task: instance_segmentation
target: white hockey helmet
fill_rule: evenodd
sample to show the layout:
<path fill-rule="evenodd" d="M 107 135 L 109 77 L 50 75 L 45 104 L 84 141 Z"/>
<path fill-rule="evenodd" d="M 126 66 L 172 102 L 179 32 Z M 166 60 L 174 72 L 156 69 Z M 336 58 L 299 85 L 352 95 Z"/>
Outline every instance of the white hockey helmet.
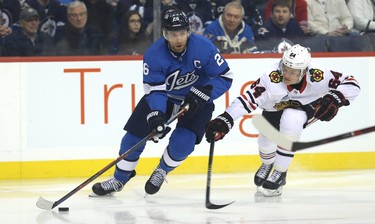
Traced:
<path fill-rule="evenodd" d="M 291 68 L 295 69 L 299 69 L 303 70 L 307 68 L 310 63 L 311 59 L 311 55 L 309 49 L 302 46 L 298 44 L 296 44 L 284 52 L 282 59 L 282 64 Z"/>

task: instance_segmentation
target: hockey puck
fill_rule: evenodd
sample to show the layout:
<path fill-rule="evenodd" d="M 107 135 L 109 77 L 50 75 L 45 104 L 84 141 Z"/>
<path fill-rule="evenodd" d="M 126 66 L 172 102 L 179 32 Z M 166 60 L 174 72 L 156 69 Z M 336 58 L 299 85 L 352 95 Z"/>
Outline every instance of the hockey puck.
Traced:
<path fill-rule="evenodd" d="M 59 207 L 58 210 L 60 212 L 68 212 L 69 211 L 69 207 Z"/>

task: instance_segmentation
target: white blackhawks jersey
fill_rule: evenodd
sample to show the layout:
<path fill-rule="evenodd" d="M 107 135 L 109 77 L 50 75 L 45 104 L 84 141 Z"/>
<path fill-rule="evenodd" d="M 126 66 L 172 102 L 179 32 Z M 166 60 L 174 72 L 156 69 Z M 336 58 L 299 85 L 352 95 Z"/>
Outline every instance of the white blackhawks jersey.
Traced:
<path fill-rule="evenodd" d="M 301 81 L 301 83 L 296 85 L 286 85 L 282 82 L 281 63 L 276 63 L 272 68 L 265 73 L 256 81 L 242 94 L 236 98 L 226 110 L 232 117 L 235 120 L 245 115 L 250 113 L 259 107 L 266 111 L 279 111 L 288 108 L 300 108 L 301 105 L 305 105 L 314 101 L 320 98 L 326 94 L 331 90 L 336 90 L 341 92 L 349 102 L 355 99 L 355 98 L 360 92 L 360 86 L 354 77 L 350 75 L 345 75 L 339 72 L 330 70 L 317 64 L 311 63 L 308 68 L 306 74 Z"/>

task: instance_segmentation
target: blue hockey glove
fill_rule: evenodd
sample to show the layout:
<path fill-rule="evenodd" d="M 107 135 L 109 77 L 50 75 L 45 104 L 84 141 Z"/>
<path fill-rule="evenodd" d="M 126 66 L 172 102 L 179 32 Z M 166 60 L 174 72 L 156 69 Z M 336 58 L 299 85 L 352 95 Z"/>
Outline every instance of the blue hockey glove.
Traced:
<path fill-rule="evenodd" d="M 163 112 L 158 110 L 153 110 L 155 111 L 151 111 L 147 116 L 147 120 L 149 124 L 150 130 L 155 132 L 155 135 L 150 139 L 156 143 L 158 143 L 158 140 L 164 138 L 168 133 L 171 129 L 171 128 L 165 125 L 165 116 Z"/>
<path fill-rule="evenodd" d="M 223 139 L 226 134 L 227 134 L 234 125 L 233 118 L 226 112 L 223 113 L 216 118 L 208 123 L 206 126 L 206 133 L 205 135 L 207 142 L 211 142 L 212 140 L 217 141 Z"/>
<path fill-rule="evenodd" d="M 208 102 L 209 102 L 211 95 L 212 88 L 211 84 L 206 86 L 193 86 L 185 97 L 185 99 L 183 103 L 182 102 L 182 107 L 187 106 L 185 105 L 189 104 L 189 108 L 185 114 L 185 116 L 190 116 L 194 114 L 199 108 L 203 106 Z"/>
<path fill-rule="evenodd" d="M 348 100 L 346 100 L 342 93 L 338 91 L 332 90 L 329 93 L 322 97 L 322 98 L 318 104 L 317 103 L 315 117 L 320 120 L 323 121 L 329 121 L 333 119 L 336 115 L 338 111 L 338 109 L 342 106 L 346 106 L 350 104 Z"/>

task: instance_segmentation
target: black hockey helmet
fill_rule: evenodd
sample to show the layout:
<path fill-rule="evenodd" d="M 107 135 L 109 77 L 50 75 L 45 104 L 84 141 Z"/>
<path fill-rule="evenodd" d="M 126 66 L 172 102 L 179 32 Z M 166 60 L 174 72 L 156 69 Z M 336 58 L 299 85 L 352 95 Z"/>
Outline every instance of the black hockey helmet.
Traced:
<path fill-rule="evenodd" d="M 189 22 L 184 12 L 181 11 L 177 9 L 170 9 L 170 10 L 165 11 L 162 23 L 164 29 L 168 31 L 188 30 L 189 30 Z"/>

